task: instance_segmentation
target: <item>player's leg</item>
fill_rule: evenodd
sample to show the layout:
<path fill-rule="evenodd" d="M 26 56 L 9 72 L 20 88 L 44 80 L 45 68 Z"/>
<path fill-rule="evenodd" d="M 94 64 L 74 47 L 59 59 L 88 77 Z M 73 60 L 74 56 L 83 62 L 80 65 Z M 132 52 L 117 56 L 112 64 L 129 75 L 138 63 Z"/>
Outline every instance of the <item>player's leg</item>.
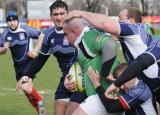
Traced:
<path fill-rule="evenodd" d="M 54 115 L 65 115 L 66 110 L 68 105 L 69 99 L 67 100 L 56 99 L 54 103 Z"/>
<path fill-rule="evenodd" d="M 25 94 L 25 95 L 28 99 L 31 104 L 40 115 L 45 115 L 40 113 L 42 113 L 42 106 L 44 111 L 44 109 L 42 97 L 33 86 L 32 81 L 33 80 L 29 80 L 29 82 L 27 83 L 23 83 L 21 87 L 23 87 L 20 89 L 22 89 Z M 25 70 L 28 66 L 29 65 L 21 65 L 19 66 L 15 66 L 16 78 L 17 82 L 18 81 L 22 78 L 24 74 L 23 74 Z"/>
<path fill-rule="evenodd" d="M 74 111 L 72 115 L 114 115 L 116 114 L 111 114 L 107 113 L 107 112 L 100 99 L 99 99 L 98 95 L 94 95 L 87 97 L 87 99 L 83 102 L 82 102 L 78 108 Z"/>
<path fill-rule="evenodd" d="M 74 102 L 69 102 L 66 110 L 65 115 L 71 115 L 71 112 L 72 114 L 74 110 L 78 108 L 79 104 L 80 103 Z"/>
<path fill-rule="evenodd" d="M 45 111 L 43 101 L 41 96 L 36 90 L 33 86 L 32 80 L 30 78 L 28 81 L 21 84 L 20 87 L 23 91 L 26 96 L 31 104 L 39 114 L 40 115 L 45 115 Z"/>
<path fill-rule="evenodd" d="M 27 81 L 26 78 L 22 77 L 19 81 L 21 81 L 21 84 L 19 84 L 19 88 L 23 91 L 28 100 L 38 113 L 38 106 L 37 102 L 36 102 L 34 97 L 29 94 L 33 91 L 32 90 L 33 84 L 31 79 L 27 78 Z"/>
<path fill-rule="evenodd" d="M 29 99 L 32 99 L 30 101 L 32 105 L 36 104 L 36 108 L 38 105 L 38 111 L 39 115 L 45 115 L 45 110 L 43 101 L 42 97 L 33 86 L 32 89 L 30 93 L 28 92 L 24 92 L 27 93 Z"/>
<path fill-rule="evenodd" d="M 79 107 L 70 115 L 90 115 L 88 114 L 80 107 Z"/>
<path fill-rule="evenodd" d="M 70 97 L 70 99 L 69 103 L 67 107 L 67 109 L 65 113 L 65 115 L 72 115 L 70 114 L 74 112 L 73 111 L 77 108 L 78 108 L 78 107 L 87 97 L 86 93 L 84 92 L 85 93 L 73 92 Z"/>
<path fill-rule="evenodd" d="M 35 99 L 31 97 L 31 96 L 24 92 L 24 93 L 26 96 L 28 100 L 35 109 L 38 113 L 39 108 L 38 110 L 38 105 L 35 100 Z"/>
<path fill-rule="evenodd" d="M 64 77 L 65 76 L 61 77 L 60 82 L 56 91 L 55 94 L 54 109 L 54 115 L 65 115 L 66 110 L 70 99 L 71 92 L 68 91 L 64 86 Z"/>

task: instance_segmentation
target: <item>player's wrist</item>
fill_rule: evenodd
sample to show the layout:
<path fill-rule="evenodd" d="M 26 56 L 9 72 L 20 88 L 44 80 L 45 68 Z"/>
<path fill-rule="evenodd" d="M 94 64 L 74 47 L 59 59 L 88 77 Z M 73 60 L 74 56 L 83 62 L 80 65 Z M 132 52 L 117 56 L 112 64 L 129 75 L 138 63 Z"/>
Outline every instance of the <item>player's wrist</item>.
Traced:
<path fill-rule="evenodd" d="M 119 80 L 115 80 L 112 84 L 117 88 L 121 86 L 118 81 Z"/>
<path fill-rule="evenodd" d="M 94 84 L 95 89 L 99 87 L 100 86 L 102 85 L 99 83 L 95 83 L 97 84 Z"/>
<path fill-rule="evenodd" d="M 116 88 L 119 88 L 119 86 L 116 86 L 114 82 L 111 84 L 114 88 L 118 89 Z"/>
<path fill-rule="evenodd" d="M 39 55 L 40 51 L 38 48 L 34 48 L 35 53 L 36 51 L 37 57 Z"/>

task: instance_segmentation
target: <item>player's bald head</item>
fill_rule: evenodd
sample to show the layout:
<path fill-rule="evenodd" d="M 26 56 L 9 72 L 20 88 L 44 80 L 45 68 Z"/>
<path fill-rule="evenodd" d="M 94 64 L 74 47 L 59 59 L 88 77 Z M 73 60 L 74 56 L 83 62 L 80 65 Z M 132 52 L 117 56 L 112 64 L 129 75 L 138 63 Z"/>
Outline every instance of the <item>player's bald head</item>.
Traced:
<path fill-rule="evenodd" d="M 75 29 L 79 29 L 83 28 L 88 25 L 86 21 L 84 19 L 80 18 L 72 18 L 70 19 L 65 21 L 64 24 L 64 28 Z"/>
<path fill-rule="evenodd" d="M 119 14 L 119 19 L 120 21 L 127 20 L 128 17 L 127 16 L 128 11 L 129 10 L 126 9 L 122 10 Z"/>
<path fill-rule="evenodd" d="M 75 44 L 74 43 L 78 38 L 81 34 L 83 30 L 87 25 L 88 27 L 88 24 L 83 19 L 79 18 L 73 18 L 68 20 L 67 20 L 64 22 L 63 29 L 67 36 L 67 38 L 71 44 Z"/>

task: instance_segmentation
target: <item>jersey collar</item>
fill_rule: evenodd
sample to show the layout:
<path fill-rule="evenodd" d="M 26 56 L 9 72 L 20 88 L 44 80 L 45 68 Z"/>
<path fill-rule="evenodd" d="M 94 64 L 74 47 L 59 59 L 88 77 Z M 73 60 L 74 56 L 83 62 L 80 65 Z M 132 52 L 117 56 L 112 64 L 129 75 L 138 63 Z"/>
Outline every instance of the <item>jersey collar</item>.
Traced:
<path fill-rule="evenodd" d="M 19 24 L 17 29 L 14 31 L 13 32 L 10 28 L 9 30 L 11 33 L 15 33 L 24 32 L 24 31 L 20 26 L 20 24 Z"/>
<path fill-rule="evenodd" d="M 84 33 L 85 32 L 90 30 L 90 28 L 89 27 L 85 27 L 82 31 L 78 38 L 76 40 L 74 44 L 75 47 L 78 47 L 78 45 L 81 41 L 83 37 Z"/>
<path fill-rule="evenodd" d="M 63 34 L 64 33 L 63 29 L 61 30 L 57 30 L 55 27 L 55 32 L 58 34 Z"/>

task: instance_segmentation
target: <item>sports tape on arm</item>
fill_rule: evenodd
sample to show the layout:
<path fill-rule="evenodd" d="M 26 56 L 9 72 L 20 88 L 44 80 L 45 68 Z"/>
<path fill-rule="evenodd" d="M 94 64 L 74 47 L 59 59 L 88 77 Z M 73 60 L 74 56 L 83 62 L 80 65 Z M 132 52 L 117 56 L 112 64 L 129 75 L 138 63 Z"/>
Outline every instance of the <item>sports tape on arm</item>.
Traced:
<path fill-rule="evenodd" d="M 108 76 L 110 72 L 112 66 L 115 60 L 117 54 L 116 45 L 116 41 L 112 39 L 104 45 L 102 49 L 102 64 L 101 75 L 104 77 Z"/>

